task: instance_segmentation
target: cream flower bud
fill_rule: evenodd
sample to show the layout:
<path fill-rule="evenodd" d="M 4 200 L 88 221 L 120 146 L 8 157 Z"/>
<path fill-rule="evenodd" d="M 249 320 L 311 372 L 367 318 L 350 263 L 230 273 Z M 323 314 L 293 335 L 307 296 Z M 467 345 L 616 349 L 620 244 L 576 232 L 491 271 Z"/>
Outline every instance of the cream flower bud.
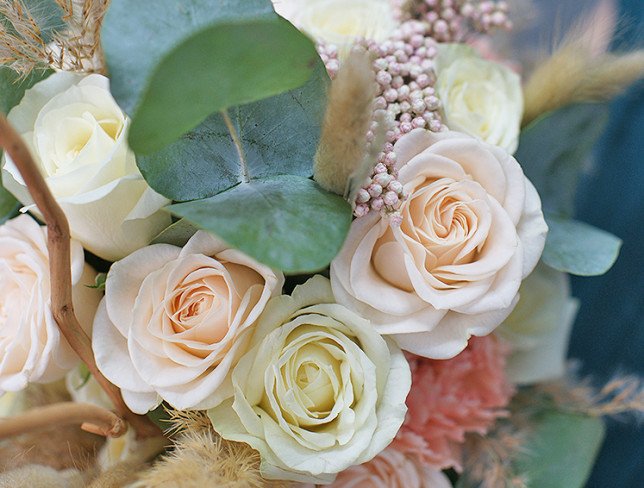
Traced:
<path fill-rule="evenodd" d="M 511 154 L 517 150 L 521 119 L 523 114 L 523 98 L 520 77 L 504 65 L 478 57 L 472 48 L 458 44 L 439 44 L 439 57 L 436 62 L 437 80 L 435 88 L 442 103 L 446 125 L 452 130 L 463 132 L 478 138 L 488 143 L 504 148 Z"/>

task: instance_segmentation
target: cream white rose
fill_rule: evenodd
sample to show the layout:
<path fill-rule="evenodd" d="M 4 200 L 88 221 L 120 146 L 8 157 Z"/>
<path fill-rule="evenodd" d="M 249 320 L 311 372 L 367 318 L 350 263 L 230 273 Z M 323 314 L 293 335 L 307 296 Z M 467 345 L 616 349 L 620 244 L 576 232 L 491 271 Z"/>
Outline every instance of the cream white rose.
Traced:
<path fill-rule="evenodd" d="M 426 466 L 422 466 L 395 449 L 389 448 L 381 453 L 368 463 L 352 467 L 342 472 L 328 488 L 452 488 L 450 481 L 441 471 L 430 468 Z"/>
<path fill-rule="evenodd" d="M 513 155 L 517 148 L 523 109 L 523 98 L 520 77 L 506 66 L 480 58 L 471 47 L 459 44 L 439 45 L 439 55 L 436 62 L 437 81 L 435 87 L 442 104 L 446 124 L 452 130 L 463 132 L 478 138 L 486 142 L 504 148 Z"/>
<path fill-rule="evenodd" d="M 297 27 L 315 39 L 344 49 L 354 43 L 357 38 L 364 38 L 382 42 L 389 38 L 396 26 L 395 17 L 391 4 L 388 0 L 273 0 L 276 12 L 290 21 Z"/>
<path fill-rule="evenodd" d="M 511 314 L 495 332 L 511 346 L 511 354 L 507 361 L 507 375 L 510 380 L 519 384 L 529 384 L 556 379 L 564 375 L 566 367 L 566 358 L 569 338 L 579 305 L 578 301 L 570 295 L 569 275 L 540 264 L 528 278 L 521 285 L 519 302 Z"/>
<path fill-rule="evenodd" d="M 369 461 L 389 444 L 402 424 L 406 411 L 405 400 L 412 384 L 409 366 L 401 351 L 392 343 L 380 336 L 368 322 L 335 302 L 329 281 L 321 276 L 316 276 L 297 288 L 291 295 L 272 299 L 253 332 L 249 350 L 239 361 L 232 373 L 234 396 L 208 412 L 215 429 L 225 439 L 247 443 L 261 454 L 261 474 L 268 479 L 284 479 L 309 483 L 327 483 L 332 481 L 336 474 L 351 466 Z"/>
<path fill-rule="evenodd" d="M 0 226 L 0 395 L 8 391 L 20 391 L 32 382 L 45 383 L 61 379 L 65 373 L 78 363 L 79 359 L 60 332 L 50 309 L 51 294 L 46 229 L 40 226 L 30 216 L 20 216 Z M 76 314 L 84 330 L 89 331 L 101 294 L 85 286 L 94 283 L 95 273 L 84 261 L 83 249 L 78 242 L 72 241 L 71 250 L 73 297 Z"/>
<path fill-rule="evenodd" d="M 58 72 L 27 90 L 22 101 L 8 113 L 8 119 L 22 136 L 29 147 L 54 196 L 63 209 L 69 221 L 72 235 L 88 250 L 104 259 L 112 261 L 121 258 L 146 245 L 162 230 L 170 224 L 170 216 L 159 209 L 170 202 L 150 189 L 137 168 L 134 154 L 128 147 L 126 141 L 129 120 L 111 96 L 108 79 L 98 74 L 82 75 L 66 72 Z M 22 204 L 33 210 L 33 202 L 21 176 L 10 158 L 5 155 L 2 173 L 3 184 Z"/>
<path fill-rule="evenodd" d="M 270 298 L 282 292 L 283 276 L 234 249 L 230 249 L 215 237 L 200 231 L 195 234 L 183 248 L 162 244 L 153 245 L 139 250 L 112 266 L 106 280 L 106 295 L 100 306 L 94 323 L 93 346 L 98 366 L 102 373 L 122 390 L 124 401 L 135 413 L 144 413 L 156 407 L 163 399 L 178 409 L 207 409 L 230 394 L 232 390 L 224 381 L 230 368 L 245 350 L 245 341 L 240 339 L 241 333 L 254 324 Z"/>
<path fill-rule="evenodd" d="M 402 222 L 401 226 L 392 226 L 389 219 L 374 214 L 354 220 L 344 247 L 331 264 L 331 279 L 336 299 L 372 322 L 381 334 L 391 334 L 403 349 L 425 357 L 444 359 L 452 357 L 464 349 L 471 335 L 486 336 L 507 317 L 517 303 L 520 282 L 532 271 L 542 252 L 547 230 L 537 192 L 524 175 L 518 163 L 504 150 L 457 132 L 434 133 L 418 128 L 400 139 L 394 148 L 402 165 L 398 177 L 409 197 L 400 208 Z"/>

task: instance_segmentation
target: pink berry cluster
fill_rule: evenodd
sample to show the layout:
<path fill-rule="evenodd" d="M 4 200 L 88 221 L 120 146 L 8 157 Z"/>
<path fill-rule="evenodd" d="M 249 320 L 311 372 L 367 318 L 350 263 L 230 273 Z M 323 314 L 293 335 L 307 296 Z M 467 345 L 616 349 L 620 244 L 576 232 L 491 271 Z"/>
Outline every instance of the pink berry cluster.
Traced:
<path fill-rule="evenodd" d="M 413 18 L 425 21 L 429 24 L 430 35 L 439 42 L 461 42 L 474 32 L 479 33 L 487 33 L 496 29 L 504 29 L 508 30 L 512 28 L 512 24 L 508 16 L 508 5 L 506 1 L 490 0 L 415 0 L 403 2 L 399 0 L 393 0 L 405 12 L 401 12 L 401 19 Z"/>
<path fill-rule="evenodd" d="M 354 214 L 359 217 L 367 214 L 370 210 L 383 211 L 397 218 L 396 212 L 405 197 L 402 184 L 397 180 L 396 154 L 393 150 L 394 144 L 400 137 L 416 128 L 424 128 L 434 131 L 440 131 L 444 129 L 440 114 L 441 104 L 435 93 L 434 86 L 436 80 L 433 61 L 437 53 L 436 41 L 429 36 L 427 22 L 413 20 L 402 23 L 389 40 L 381 43 L 370 41 L 360 42 L 374 57 L 373 65 L 379 90 L 375 101 L 375 111 L 385 111 L 390 125 L 386 135 L 387 141 L 379 156 L 369 182 L 358 192 Z M 377 123 L 373 126 L 367 135 L 367 142 L 372 143 Z"/>

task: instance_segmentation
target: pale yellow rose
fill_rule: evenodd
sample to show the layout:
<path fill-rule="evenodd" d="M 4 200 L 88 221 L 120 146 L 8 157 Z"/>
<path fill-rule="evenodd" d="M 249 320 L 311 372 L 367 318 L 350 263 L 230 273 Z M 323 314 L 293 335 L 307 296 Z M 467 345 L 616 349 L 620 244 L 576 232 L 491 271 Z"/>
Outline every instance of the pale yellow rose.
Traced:
<path fill-rule="evenodd" d="M 159 210 L 170 201 L 151 190 L 136 167 L 135 157 L 126 142 L 129 120 L 111 96 L 108 79 L 100 75 L 83 75 L 59 71 L 27 90 L 21 102 L 8 113 L 8 120 L 24 138 L 50 189 L 69 220 L 72 236 L 88 250 L 102 258 L 112 261 L 121 258 L 146 245 L 162 230 L 170 224 L 170 215 Z M 5 154 L 2 172 L 3 185 L 29 210 L 38 211 L 32 206 L 33 201 L 19 172 L 9 157 Z"/>
<path fill-rule="evenodd" d="M 419 128 L 401 138 L 394 148 L 402 165 L 398 177 L 409 197 L 400 208 L 401 226 L 391 225 L 391 220 L 376 213 L 354 220 L 343 248 L 331 265 L 331 277 L 334 293 L 338 301 L 370 320 L 381 334 L 393 335 L 401 348 L 422 356 L 439 359 L 451 358 L 465 348 L 471 335 L 486 336 L 505 319 L 516 305 L 520 283 L 534 268 L 543 250 L 547 230 L 537 192 L 524 175 L 517 161 L 504 150 L 457 132 L 433 133 Z"/>
<path fill-rule="evenodd" d="M 520 77 L 507 67 L 496 62 L 485 60 L 479 57 L 472 48 L 461 44 L 440 44 L 439 55 L 436 62 L 437 82 L 435 87 L 442 104 L 446 125 L 452 130 L 463 132 L 478 138 L 486 142 L 503 148 L 512 154 L 517 150 L 520 127 L 523 112 L 523 97 Z"/>
<path fill-rule="evenodd" d="M 31 382 L 46 383 L 60 379 L 78 363 L 79 359 L 62 335 L 50 309 L 51 293 L 46 228 L 41 226 L 29 216 L 20 216 L 0 226 L 0 395 L 7 391 L 21 391 Z M 71 241 L 71 253 L 73 296 L 76 314 L 84 330 L 89 331 L 101 294 L 87 286 L 94 283 L 96 273 L 85 263 L 83 249 L 77 241 Z"/>
<path fill-rule="evenodd" d="M 108 379 L 121 388 L 125 402 L 135 413 L 144 413 L 156 407 L 163 399 L 178 409 L 207 409 L 232 392 L 231 384 L 225 382 L 229 370 L 245 350 L 245 341 L 239 339 L 242 332 L 254 324 L 270 298 L 280 293 L 284 279 L 282 275 L 259 263 L 239 251 L 232 249 L 211 235 L 200 231 L 191 238 L 184 248 L 163 244 L 152 245 L 137 251 L 112 266 L 106 280 L 106 295 L 100 306 L 94 323 L 93 346 L 98 367 Z"/>
<path fill-rule="evenodd" d="M 334 45 L 341 49 L 350 46 L 358 38 L 365 38 L 381 42 L 389 38 L 396 27 L 395 16 L 389 0 L 273 0 L 276 12 L 290 21 L 301 30 L 308 34 L 316 40 Z"/>
<path fill-rule="evenodd" d="M 405 400 L 411 385 L 410 368 L 401 351 L 391 342 L 379 335 L 368 322 L 335 302 L 329 281 L 321 276 L 316 276 L 294 290 L 292 296 L 282 296 L 271 300 L 252 334 L 249 350 L 239 361 L 232 372 L 234 396 L 208 412 L 215 430 L 225 439 L 247 443 L 261 454 L 261 474 L 268 479 L 283 479 L 308 483 L 329 483 L 339 473 L 351 466 L 369 461 L 390 443 L 402 424 L 406 411 Z"/>
<path fill-rule="evenodd" d="M 511 346 L 511 354 L 507 361 L 507 375 L 510 380 L 519 384 L 529 384 L 556 379 L 564 375 L 566 366 L 566 358 L 569 338 L 579 305 L 578 301 L 571 296 L 569 278 L 567 274 L 552 269 L 541 263 L 527 279 L 523 282 L 519 291 L 520 297 L 517 307 L 495 332 Z"/>

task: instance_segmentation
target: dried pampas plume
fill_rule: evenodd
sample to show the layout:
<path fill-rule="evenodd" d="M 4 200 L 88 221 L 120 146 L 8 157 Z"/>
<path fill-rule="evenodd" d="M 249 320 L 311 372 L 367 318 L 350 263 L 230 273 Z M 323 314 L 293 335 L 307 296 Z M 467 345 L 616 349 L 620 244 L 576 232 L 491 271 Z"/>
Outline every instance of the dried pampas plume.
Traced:
<path fill-rule="evenodd" d="M 47 35 L 43 30 L 45 24 L 55 19 L 47 18 L 42 5 L 33 5 L 28 8 L 23 0 L 0 0 L 0 14 L 7 22 L 0 22 L 0 64 L 6 65 L 24 77 L 34 70 L 48 68 L 71 71 L 104 73 L 105 69 L 100 40 L 100 31 L 103 19 L 110 0 L 54 0 L 62 12 L 63 27 L 50 34 L 51 38 L 47 39 Z"/>
<path fill-rule="evenodd" d="M 623 54 L 606 53 L 616 26 L 616 13 L 613 1 L 603 0 L 589 18 L 572 29 L 566 36 L 561 44 L 548 59 L 538 65 L 524 87 L 525 110 L 522 125 L 527 125 L 541 115 L 572 103 L 602 101 L 608 100 L 624 91 L 631 84 L 644 76 L 644 50 Z"/>
<path fill-rule="evenodd" d="M 376 83 L 370 55 L 366 50 L 355 48 L 343 63 L 331 85 L 321 138 L 316 156 L 314 168 L 315 179 L 324 189 L 344 196 L 351 174 L 359 168 L 367 149 L 366 135 L 369 130 L 373 114 L 373 104 L 376 94 Z"/>
<path fill-rule="evenodd" d="M 176 442 L 174 450 L 155 465 L 139 477 L 139 481 L 131 485 L 131 488 L 151 488 L 155 487 L 174 488 L 201 488 L 207 486 L 218 486 L 230 488 L 273 488 L 289 486 L 270 482 L 262 478 L 259 471 L 260 458 L 259 454 L 244 444 L 225 441 L 212 431 L 204 431 L 198 432 L 186 431 Z"/>

